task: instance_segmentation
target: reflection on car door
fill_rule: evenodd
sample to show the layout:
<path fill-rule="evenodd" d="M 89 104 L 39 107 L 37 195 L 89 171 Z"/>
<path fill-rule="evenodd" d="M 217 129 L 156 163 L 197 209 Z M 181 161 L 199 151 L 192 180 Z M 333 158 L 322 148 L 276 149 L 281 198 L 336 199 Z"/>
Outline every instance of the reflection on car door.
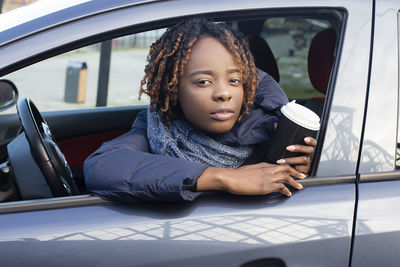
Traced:
<path fill-rule="evenodd" d="M 127 205 L 114 204 L 27 212 L 1 215 L 0 262 L 4 265 L 14 264 L 19 265 L 33 264 L 54 265 L 62 264 L 110 266 L 136 265 L 141 266 L 166 264 L 172 266 L 236 266 L 257 260 L 268 261 L 272 259 L 279 259 L 288 266 L 343 266 L 347 264 L 350 250 L 350 237 L 354 203 L 354 185 L 348 184 L 306 188 L 289 198 L 279 195 L 252 197 L 231 196 L 227 194 L 204 196 L 192 203 L 142 203 Z"/>

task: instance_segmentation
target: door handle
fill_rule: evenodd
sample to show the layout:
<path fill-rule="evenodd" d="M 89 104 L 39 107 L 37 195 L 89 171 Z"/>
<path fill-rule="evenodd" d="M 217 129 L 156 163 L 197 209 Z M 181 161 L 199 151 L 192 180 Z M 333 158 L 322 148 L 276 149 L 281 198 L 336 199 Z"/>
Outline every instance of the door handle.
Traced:
<path fill-rule="evenodd" d="M 260 259 L 245 263 L 240 266 L 241 267 L 286 267 L 286 265 L 281 259 L 273 258 L 267 258 L 265 259 Z"/>

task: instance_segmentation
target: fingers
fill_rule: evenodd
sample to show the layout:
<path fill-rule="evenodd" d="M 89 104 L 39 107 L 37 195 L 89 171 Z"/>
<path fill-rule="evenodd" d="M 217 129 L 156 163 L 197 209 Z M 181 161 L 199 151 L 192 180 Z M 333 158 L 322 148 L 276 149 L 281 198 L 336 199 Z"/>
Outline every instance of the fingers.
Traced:
<path fill-rule="evenodd" d="M 281 163 L 292 165 L 306 165 L 310 163 L 311 162 L 311 158 L 308 156 L 298 156 L 300 157 L 285 158 L 278 161 L 276 162 L 279 164 L 283 164 Z"/>
<path fill-rule="evenodd" d="M 309 170 L 311 163 L 311 157 L 314 151 L 314 147 L 316 146 L 317 142 L 314 138 L 310 137 L 306 137 L 303 141 L 307 144 L 305 145 L 300 145 L 296 144 L 287 146 L 287 150 L 291 152 L 300 153 L 304 154 L 304 156 L 302 156 L 287 158 L 279 159 L 276 163 L 281 165 L 282 164 L 287 164 L 291 165 L 299 172 L 303 173 L 307 173 Z"/>
<path fill-rule="evenodd" d="M 290 191 L 284 184 L 280 183 L 275 185 L 277 186 L 277 190 L 276 191 L 281 193 L 289 197 L 293 195 L 292 194 Z"/>
<path fill-rule="evenodd" d="M 314 150 L 314 148 L 317 144 L 317 142 L 314 138 L 310 137 L 306 137 L 305 139 L 304 137 L 304 143 L 305 141 L 306 145 L 294 144 L 288 146 L 287 149 L 288 151 L 293 152 L 308 154 L 312 154 Z"/>
<path fill-rule="evenodd" d="M 284 174 L 282 174 L 278 176 L 276 182 L 282 182 L 288 184 L 293 187 L 299 190 L 303 189 L 303 186 L 299 183 L 294 180 L 290 175 Z"/>
<path fill-rule="evenodd" d="M 309 156 L 298 156 L 300 157 L 287 158 L 278 160 L 277 163 L 280 164 L 288 164 L 292 166 L 293 166 L 294 169 L 300 173 L 304 174 L 308 173 L 310 169 L 311 165 L 311 157 Z M 306 177 L 305 175 L 303 176 Z"/>
<path fill-rule="evenodd" d="M 317 143 L 316 139 L 315 139 L 311 137 L 305 137 L 304 140 L 307 145 L 310 145 L 314 147 L 318 144 Z"/>
<path fill-rule="evenodd" d="M 304 175 L 304 178 L 307 176 L 303 174 L 307 174 L 309 172 L 311 165 L 311 158 L 307 156 L 302 156 L 298 157 L 281 159 L 276 162 L 279 164 L 283 164 L 283 163 L 291 165 L 296 171 Z M 297 179 L 300 176 L 296 176 Z"/>
<path fill-rule="evenodd" d="M 314 148 L 313 146 L 305 145 L 291 145 L 286 148 L 286 149 L 291 152 L 294 152 L 308 154 L 312 154 L 314 150 Z"/>
<path fill-rule="evenodd" d="M 303 189 L 303 186 L 295 181 L 291 176 L 283 174 L 282 174 L 278 176 L 277 175 L 276 180 L 274 185 L 278 188 L 277 189 L 276 191 L 281 193 L 289 197 L 292 195 L 292 194 L 289 189 L 284 185 L 287 184 L 299 190 Z"/>
<path fill-rule="evenodd" d="M 290 166 L 285 164 L 286 165 L 280 165 L 276 166 L 274 170 L 274 174 L 279 174 L 284 173 L 292 176 L 296 178 L 303 179 L 307 177 L 302 173 L 298 171 L 294 168 Z"/>
<path fill-rule="evenodd" d="M 295 165 L 294 168 L 298 171 L 302 173 L 308 173 L 310 168 L 310 165 Z"/>

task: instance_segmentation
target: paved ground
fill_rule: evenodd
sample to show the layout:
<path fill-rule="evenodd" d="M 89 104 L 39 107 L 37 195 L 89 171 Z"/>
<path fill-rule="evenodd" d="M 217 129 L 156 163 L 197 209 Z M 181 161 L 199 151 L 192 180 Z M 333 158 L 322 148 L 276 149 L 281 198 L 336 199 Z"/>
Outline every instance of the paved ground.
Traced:
<path fill-rule="evenodd" d="M 97 90 L 99 58 L 99 52 L 73 52 L 58 56 L 33 65 L 6 76 L 4 78 L 10 79 L 16 84 L 21 96 L 30 96 L 41 111 L 48 110 L 91 107 L 95 106 Z M 144 74 L 143 70 L 146 63 L 146 57 L 149 49 L 132 49 L 121 51 L 115 51 L 112 53 L 108 97 L 108 105 L 127 105 L 137 103 L 137 94 L 141 80 Z M 85 61 L 88 67 L 88 78 L 85 103 L 79 104 L 65 103 L 64 98 L 67 66 L 70 60 Z"/>

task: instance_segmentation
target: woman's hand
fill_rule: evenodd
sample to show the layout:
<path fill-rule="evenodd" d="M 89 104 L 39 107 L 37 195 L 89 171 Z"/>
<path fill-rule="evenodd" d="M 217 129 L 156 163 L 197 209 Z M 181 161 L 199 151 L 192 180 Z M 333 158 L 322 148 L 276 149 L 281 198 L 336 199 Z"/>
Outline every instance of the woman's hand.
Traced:
<path fill-rule="evenodd" d="M 294 178 L 302 179 L 306 176 L 288 165 L 279 165 L 264 163 L 259 163 L 240 167 L 236 169 L 230 169 L 211 167 L 207 168 L 197 181 L 197 191 L 212 190 L 223 190 L 234 194 L 247 195 L 261 195 L 275 192 L 279 192 L 287 196 L 291 196 L 291 192 L 284 184 L 288 184 L 297 189 L 303 189 L 302 185 L 296 182 Z"/>
<path fill-rule="evenodd" d="M 276 162 L 279 164 L 288 164 L 292 166 L 298 171 L 305 174 L 309 172 L 311 163 L 311 159 L 314 149 L 315 145 L 316 147 L 317 142 L 314 138 L 310 137 L 305 137 L 307 138 L 304 138 L 306 145 L 291 145 L 287 147 L 287 150 L 291 152 L 295 152 L 302 153 L 305 155 L 303 156 L 295 157 L 280 159 Z"/>

